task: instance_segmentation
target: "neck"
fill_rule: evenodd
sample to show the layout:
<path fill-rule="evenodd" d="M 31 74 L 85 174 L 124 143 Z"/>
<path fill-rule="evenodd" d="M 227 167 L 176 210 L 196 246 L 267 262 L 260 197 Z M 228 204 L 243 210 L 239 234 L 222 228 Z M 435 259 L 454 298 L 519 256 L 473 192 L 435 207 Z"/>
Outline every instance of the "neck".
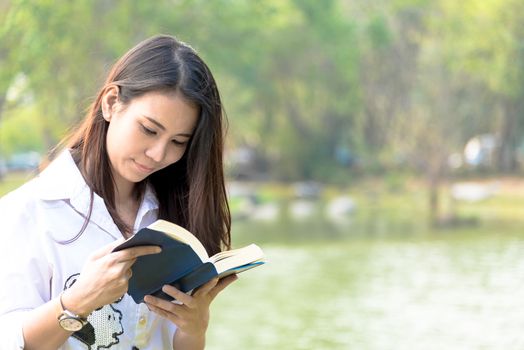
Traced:
<path fill-rule="evenodd" d="M 124 187 L 126 188 L 118 187 L 115 188 L 115 201 L 114 203 L 116 211 L 119 217 L 125 224 L 129 229 L 133 229 L 138 211 L 140 201 L 135 192 L 135 187 L 134 186 L 130 187 Z M 122 233 L 126 239 L 133 233 L 132 232 L 122 232 Z"/>
<path fill-rule="evenodd" d="M 114 209 L 119 217 L 128 227 L 132 229 L 135 221 L 141 199 L 137 194 L 141 187 L 134 183 L 123 181 L 124 179 L 114 178 Z M 85 179 L 89 178 L 87 173 L 83 166 L 83 163 L 79 160 L 75 160 L 75 161 Z M 121 232 L 127 238 L 130 233 L 128 232 Z M 90 183 L 87 179 L 86 182 Z"/>
<path fill-rule="evenodd" d="M 118 183 L 118 181 L 115 185 L 115 189 L 114 196 L 115 204 L 117 208 L 122 205 L 126 206 L 125 205 L 132 202 L 136 202 L 135 184 L 129 183 Z"/>

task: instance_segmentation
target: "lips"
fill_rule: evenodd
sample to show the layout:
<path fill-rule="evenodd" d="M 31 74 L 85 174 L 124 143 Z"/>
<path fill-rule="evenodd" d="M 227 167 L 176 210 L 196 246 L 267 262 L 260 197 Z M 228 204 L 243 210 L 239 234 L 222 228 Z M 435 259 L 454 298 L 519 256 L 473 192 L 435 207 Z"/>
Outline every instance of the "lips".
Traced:
<path fill-rule="evenodd" d="M 135 164 L 139 171 L 146 173 L 151 173 L 153 172 L 155 168 L 145 166 L 135 161 Z"/>

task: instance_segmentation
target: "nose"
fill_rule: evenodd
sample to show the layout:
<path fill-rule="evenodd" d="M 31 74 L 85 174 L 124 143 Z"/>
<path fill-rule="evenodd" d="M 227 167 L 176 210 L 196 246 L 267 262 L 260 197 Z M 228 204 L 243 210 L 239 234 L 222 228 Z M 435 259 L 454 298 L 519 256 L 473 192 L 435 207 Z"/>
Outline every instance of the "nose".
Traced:
<path fill-rule="evenodd" d="M 162 142 L 155 142 L 148 147 L 145 152 L 146 156 L 158 163 L 162 162 L 164 160 L 166 153 L 166 145 Z"/>

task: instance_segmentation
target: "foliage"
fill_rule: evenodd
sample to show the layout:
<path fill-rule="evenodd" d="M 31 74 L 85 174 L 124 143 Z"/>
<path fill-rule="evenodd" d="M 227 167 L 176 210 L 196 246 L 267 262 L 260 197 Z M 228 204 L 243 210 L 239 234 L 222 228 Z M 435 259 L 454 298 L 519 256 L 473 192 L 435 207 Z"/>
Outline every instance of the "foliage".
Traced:
<path fill-rule="evenodd" d="M 496 167 L 504 172 L 517 170 L 516 150 L 524 137 L 524 44 L 524 7 L 519 0 L 460 1 L 444 0 L 347 1 L 281 0 L 254 1 L 244 0 L 191 1 L 187 0 L 150 2 L 86 0 L 65 3 L 42 0 L 7 0 L 0 4 L 0 154 L 31 148 L 44 152 L 55 144 L 72 124 L 81 118 L 112 62 L 136 42 L 156 33 L 174 34 L 197 49 L 216 75 L 230 120 L 229 148 L 250 147 L 266 160 L 273 178 L 287 180 L 312 179 L 342 183 L 348 181 L 348 173 L 406 168 L 435 177 L 444 177 L 448 155 L 461 150 L 470 137 L 490 132 L 500 139 Z"/>

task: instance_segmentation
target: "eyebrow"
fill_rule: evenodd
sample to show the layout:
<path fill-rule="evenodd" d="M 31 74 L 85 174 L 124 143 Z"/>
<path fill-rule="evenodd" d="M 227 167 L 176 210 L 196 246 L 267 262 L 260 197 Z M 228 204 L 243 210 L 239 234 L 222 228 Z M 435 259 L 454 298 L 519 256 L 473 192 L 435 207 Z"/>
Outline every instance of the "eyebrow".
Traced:
<path fill-rule="evenodd" d="M 148 116 L 144 115 L 145 118 L 154 124 L 162 130 L 165 131 L 166 129 L 163 125 L 153 118 Z M 190 138 L 193 135 L 191 134 L 184 133 L 180 133 L 175 135 L 176 136 L 182 136 Z"/>

